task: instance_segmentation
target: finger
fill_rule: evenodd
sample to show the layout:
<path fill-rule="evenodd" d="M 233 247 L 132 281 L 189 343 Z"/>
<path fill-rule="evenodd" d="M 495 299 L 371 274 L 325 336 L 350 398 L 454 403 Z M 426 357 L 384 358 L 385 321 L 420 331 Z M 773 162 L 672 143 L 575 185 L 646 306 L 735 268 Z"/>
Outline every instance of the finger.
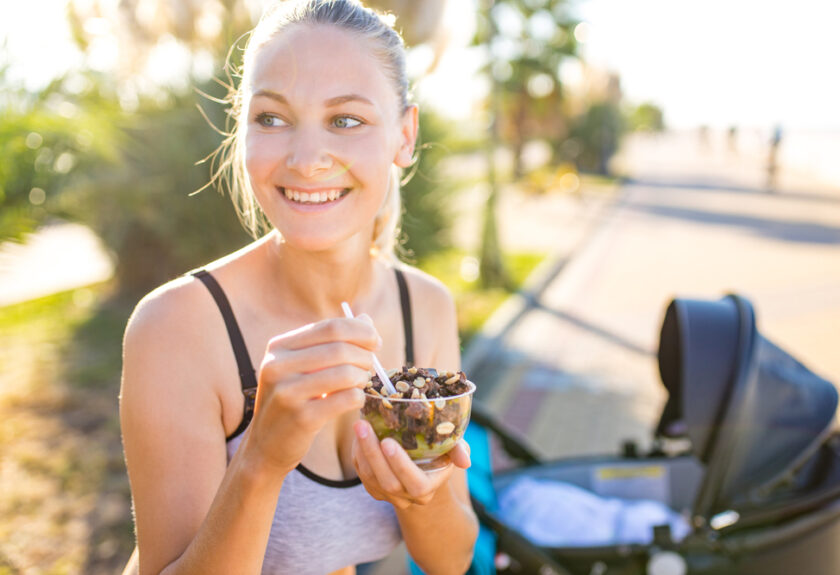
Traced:
<path fill-rule="evenodd" d="M 354 466 L 363 484 L 370 495 L 378 500 L 391 502 L 396 507 L 400 509 L 406 509 L 412 505 L 412 501 L 403 497 L 395 497 L 391 495 L 386 495 L 382 490 L 374 473 L 361 448 L 357 437 L 353 443 L 351 450 Z"/>
<path fill-rule="evenodd" d="M 359 477 L 366 485 L 372 482 L 375 478 L 372 470 L 366 459 L 359 443 L 358 438 L 354 438 L 351 448 L 351 458 L 355 468 Z"/>
<path fill-rule="evenodd" d="M 449 453 L 450 459 L 454 465 L 462 469 L 466 469 L 471 466 L 470 449 L 468 443 L 460 439 L 453 449 Z"/>
<path fill-rule="evenodd" d="M 433 493 L 434 481 L 415 464 L 395 440 L 388 438 L 382 441 L 382 450 L 390 468 L 402 485 L 407 494 L 413 499 L 424 504 L 426 499 Z"/>
<path fill-rule="evenodd" d="M 363 389 L 371 376 L 367 371 L 351 365 L 341 365 L 300 376 L 290 383 L 290 393 L 309 398 L 323 397 L 340 390 L 354 388 Z"/>
<path fill-rule="evenodd" d="M 363 407 L 365 399 L 363 390 L 356 388 L 351 388 L 335 392 L 309 401 L 306 407 L 307 412 L 310 418 L 318 422 L 322 422 L 337 418 L 343 414 L 355 410 L 359 410 Z"/>
<path fill-rule="evenodd" d="M 269 350 L 278 347 L 293 350 L 301 349 L 325 343 L 340 341 L 351 343 L 372 351 L 378 348 L 381 343 L 381 339 L 372 325 L 355 318 L 331 318 L 296 329 L 274 337 L 268 343 Z"/>
<path fill-rule="evenodd" d="M 368 421 L 360 420 L 353 425 L 361 452 L 367 461 L 375 478 L 381 489 L 391 497 L 404 497 L 405 493 L 402 484 L 390 468 L 379 441 L 376 437 Z"/>
<path fill-rule="evenodd" d="M 281 369 L 288 373 L 310 373 L 327 368 L 346 364 L 356 366 L 368 372 L 372 371 L 372 355 L 370 351 L 354 344 L 345 342 L 330 342 L 296 350 L 284 350 L 275 356 L 278 363 L 282 364 Z"/>

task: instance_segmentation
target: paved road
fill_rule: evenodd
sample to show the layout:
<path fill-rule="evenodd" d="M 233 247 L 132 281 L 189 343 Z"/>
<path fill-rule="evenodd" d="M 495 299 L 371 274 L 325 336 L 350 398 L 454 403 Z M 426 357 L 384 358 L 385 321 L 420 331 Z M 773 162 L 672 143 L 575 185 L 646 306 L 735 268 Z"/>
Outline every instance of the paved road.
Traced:
<path fill-rule="evenodd" d="M 664 306 L 675 295 L 715 298 L 732 291 L 748 296 L 756 307 L 760 331 L 822 375 L 840 384 L 840 189 L 795 173 L 781 173 L 776 191 L 767 192 L 760 156 L 738 155 L 713 142 L 702 147 L 691 134 L 631 139 L 621 159 L 622 169 L 631 176 L 612 203 L 599 211 L 597 221 L 573 254 L 558 252 L 555 260 L 564 266 L 526 307 L 515 305 L 488 324 L 495 327 L 487 334 L 493 353 L 488 356 L 467 354 L 467 363 L 480 387 L 479 398 L 551 456 L 613 452 L 625 437 L 646 444 L 665 398 L 660 387 L 655 355 Z"/>

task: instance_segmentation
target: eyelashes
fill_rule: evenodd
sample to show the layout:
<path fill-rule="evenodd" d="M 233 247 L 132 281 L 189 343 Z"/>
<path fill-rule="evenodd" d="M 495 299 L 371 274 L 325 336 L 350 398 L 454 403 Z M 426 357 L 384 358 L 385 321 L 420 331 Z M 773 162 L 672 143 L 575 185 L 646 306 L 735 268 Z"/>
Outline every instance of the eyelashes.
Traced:
<path fill-rule="evenodd" d="M 330 126 L 341 130 L 352 129 L 367 124 L 364 120 L 355 116 L 344 114 L 333 117 L 330 121 Z M 274 114 L 264 112 L 256 114 L 254 118 L 254 122 L 265 128 L 290 126 L 290 124 L 280 117 Z"/>

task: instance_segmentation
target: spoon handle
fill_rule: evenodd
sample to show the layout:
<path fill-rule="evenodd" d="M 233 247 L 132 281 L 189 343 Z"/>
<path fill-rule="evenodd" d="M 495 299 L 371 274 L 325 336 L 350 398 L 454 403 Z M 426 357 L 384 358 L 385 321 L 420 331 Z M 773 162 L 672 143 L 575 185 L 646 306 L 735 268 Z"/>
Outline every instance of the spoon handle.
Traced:
<path fill-rule="evenodd" d="M 389 395 L 397 393 L 386 372 L 375 354 L 372 352 L 372 358 L 375 371 L 383 385 L 388 391 Z M 347 318 L 354 318 L 354 315 L 347 302 L 342 302 L 341 306 L 344 313 Z"/>

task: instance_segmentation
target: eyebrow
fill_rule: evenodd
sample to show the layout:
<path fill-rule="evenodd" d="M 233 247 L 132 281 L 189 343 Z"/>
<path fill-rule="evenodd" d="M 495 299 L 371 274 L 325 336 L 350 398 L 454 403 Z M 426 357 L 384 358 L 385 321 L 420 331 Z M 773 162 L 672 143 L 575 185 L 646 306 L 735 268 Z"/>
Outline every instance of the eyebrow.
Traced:
<path fill-rule="evenodd" d="M 328 107 L 334 107 L 344 103 L 354 101 L 373 106 L 373 103 L 367 98 L 358 94 L 346 94 L 325 100 L 324 104 Z M 255 92 L 252 97 L 256 97 L 260 96 L 272 99 L 282 104 L 288 105 L 288 100 L 280 93 L 265 89 L 260 89 Z"/>

